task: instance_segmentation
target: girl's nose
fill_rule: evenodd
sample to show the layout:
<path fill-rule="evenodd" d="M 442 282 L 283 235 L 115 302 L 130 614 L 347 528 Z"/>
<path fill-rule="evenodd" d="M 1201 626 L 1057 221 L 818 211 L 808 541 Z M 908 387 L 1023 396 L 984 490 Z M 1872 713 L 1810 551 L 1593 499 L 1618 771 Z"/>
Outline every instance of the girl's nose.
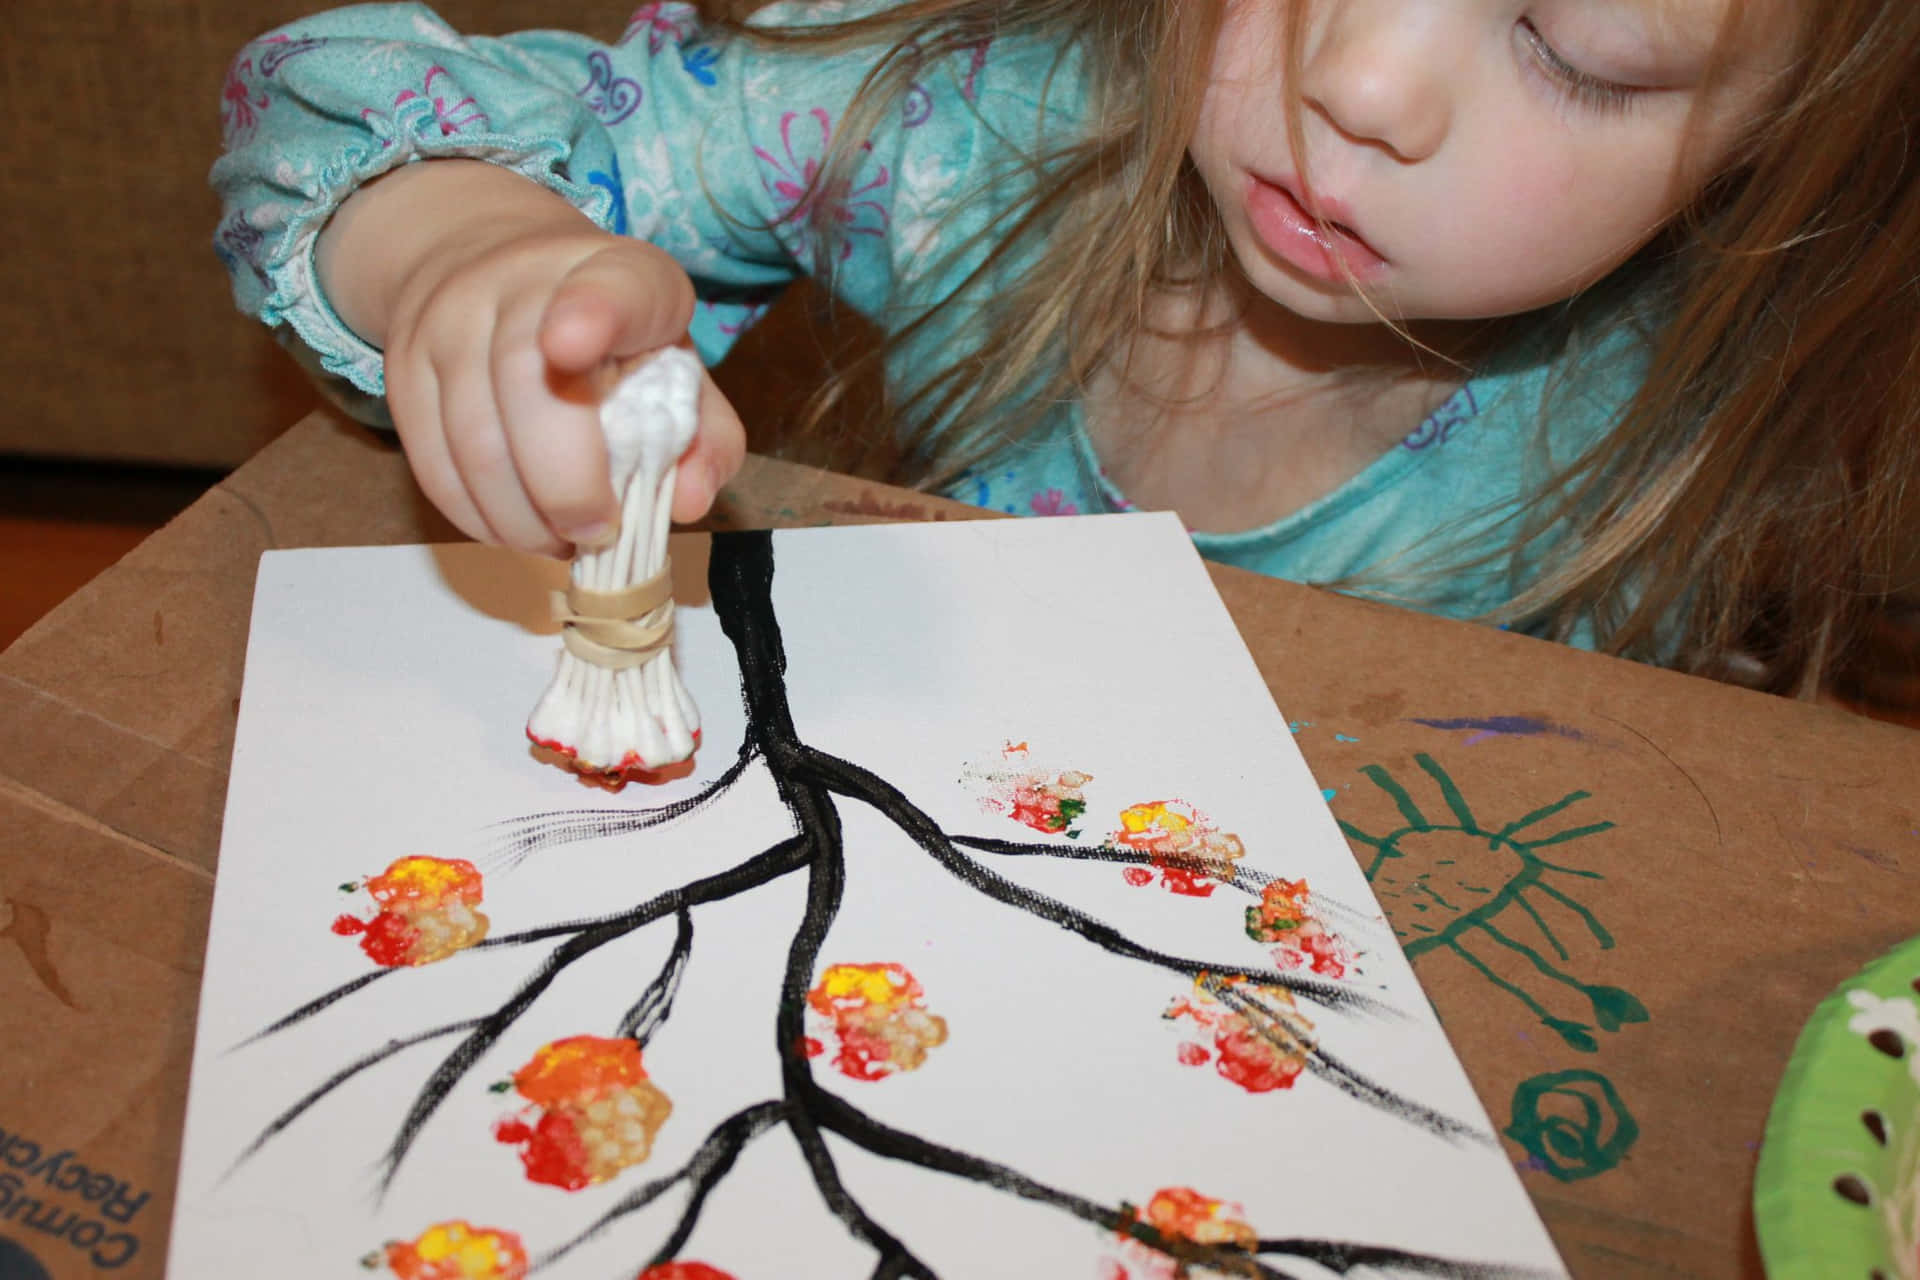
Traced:
<path fill-rule="evenodd" d="M 1306 103 L 1348 140 L 1382 147 L 1409 163 L 1425 159 L 1439 150 L 1451 123 L 1453 76 L 1464 74 L 1464 50 L 1448 51 L 1447 12 L 1461 7 L 1444 0 L 1313 0 L 1300 90 Z"/>

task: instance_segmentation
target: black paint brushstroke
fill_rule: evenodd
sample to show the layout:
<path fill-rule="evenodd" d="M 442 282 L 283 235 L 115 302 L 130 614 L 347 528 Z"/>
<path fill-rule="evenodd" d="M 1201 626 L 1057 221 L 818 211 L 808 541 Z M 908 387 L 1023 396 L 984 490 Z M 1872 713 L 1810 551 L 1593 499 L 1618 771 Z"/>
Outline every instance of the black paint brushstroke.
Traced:
<path fill-rule="evenodd" d="M 615 1036 L 634 1040 L 643 1050 L 671 1013 L 672 1005 L 691 954 L 693 942 L 693 924 L 691 912 L 683 907 L 678 913 L 678 929 L 674 946 L 662 970 L 620 1022 Z"/>
<path fill-rule="evenodd" d="M 1171 955 L 1143 946 L 1111 926 L 1049 896 L 1024 889 L 959 851 L 943 830 L 893 786 L 865 769 L 818 750 L 806 749 L 804 770 L 836 793 L 872 806 L 963 883 L 988 897 L 1074 933 L 1113 954 L 1141 961 L 1193 979 L 1204 974 L 1237 977 L 1286 990 L 1328 1008 L 1402 1018 L 1407 1015 L 1396 1007 L 1352 988 L 1269 969 L 1259 969 L 1228 963 L 1208 963 Z"/>
<path fill-rule="evenodd" d="M 271 1140 L 290 1126 L 300 1115 L 358 1074 L 413 1046 L 473 1028 L 481 1021 L 476 1018 L 452 1023 L 402 1039 L 391 1040 L 383 1047 L 366 1055 L 341 1069 L 310 1091 L 267 1124 L 248 1147 L 238 1155 L 221 1179 L 222 1183 Z"/>
<path fill-rule="evenodd" d="M 1565 1275 L 1562 1271 L 1443 1258 L 1395 1248 L 1307 1238 L 1260 1239 L 1255 1252 L 1303 1258 L 1345 1274 L 1357 1267 L 1389 1268 L 1416 1272 L 1443 1280 L 1558 1280 Z"/>
<path fill-rule="evenodd" d="M 1146 854 L 1107 844 L 1089 846 L 1010 841 L 997 838 L 959 835 L 949 837 L 954 845 L 1000 856 L 1052 857 L 1061 859 L 1170 868 L 1205 875 L 1220 883 L 1258 898 L 1279 877 L 1255 868 L 1234 866 L 1234 876 L 1226 879 L 1218 874 L 1219 862 L 1187 857 Z M 1380 930 L 1385 924 L 1378 914 L 1370 915 L 1341 899 L 1316 890 L 1309 893 L 1315 913 L 1325 912 L 1345 918 L 1348 925 Z"/>
<path fill-rule="evenodd" d="M 698 812 L 733 785 L 755 758 L 749 743 L 743 743 L 733 763 L 710 784 L 691 797 L 646 810 L 588 809 L 556 810 L 505 820 L 486 829 L 501 832 L 487 860 L 490 865 L 503 865 L 506 870 L 516 867 L 535 852 L 570 843 L 633 834 L 669 824 Z"/>
<path fill-rule="evenodd" d="M 1412 1100 L 1364 1076 L 1331 1055 L 1316 1041 L 1307 1046 L 1306 1037 L 1293 1033 L 1281 1016 L 1227 983 L 1207 982 L 1207 991 L 1241 1015 L 1266 1042 L 1284 1052 L 1298 1046 L 1306 1049 L 1306 1070 L 1347 1095 L 1448 1141 L 1469 1140 L 1484 1145 L 1497 1146 L 1497 1138 L 1484 1130 Z"/>
<path fill-rule="evenodd" d="M 388 968 L 369 972 L 349 981 L 306 1003 L 232 1047 L 229 1053 L 249 1046 L 318 1014 L 338 1001 L 398 971 Z"/>
<path fill-rule="evenodd" d="M 806 865 L 806 859 L 788 841 L 726 871 L 691 882 L 567 940 L 553 951 L 528 980 L 494 1012 L 484 1017 L 474 1031 L 444 1059 L 421 1088 L 381 1162 L 380 1192 L 383 1196 L 424 1125 L 461 1079 L 569 965 L 604 945 L 625 936 L 668 914 L 702 903 L 724 899 L 771 882 Z"/>
<path fill-rule="evenodd" d="M 846 875 L 838 810 L 819 786 L 800 786 L 798 764 L 811 753 L 799 742 L 785 687 L 786 655 L 771 596 L 774 564 L 771 532 L 716 536 L 709 571 L 710 594 L 723 631 L 736 648 L 748 723 L 747 740 L 764 753 L 782 801 L 800 829 L 815 839 L 805 909 L 790 946 L 774 1033 L 787 1097 L 791 1100 L 811 1084 L 811 1071 L 803 1052 L 805 1001 L 826 935 L 838 913 Z M 866 1213 L 844 1186 L 814 1119 L 798 1106 L 788 1111 L 787 1123 L 825 1205 L 852 1234 L 880 1253 L 883 1268 L 893 1264 L 896 1274 L 935 1280 L 934 1273 Z"/>
<path fill-rule="evenodd" d="M 673 1173 L 658 1177 L 629 1192 L 580 1233 L 536 1259 L 529 1270 L 537 1271 L 556 1262 L 596 1236 L 618 1220 L 647 1207 L 662 1194 L 685 1181 L 701 1179 L 707 1169 L 728 1169 L 747 1144 L 786 1118 L 788 1104 L 783 1101 L 766 1101 L 741 1110 L 715 1126 L 689 1160 Z M 657 1256 L 653 1265 L 671 1259 L 671 1255 Z"/>
<path fill-rule="evenodd" d="M 1186 1264 L 1266 1277 L 1284 1274 L 1259 1264 L 1250 1270 L 1246 1251 L 1166 1237 L 1130 1213 L 1048 1186 L 1016 1170 L 888 1126 L 839 1096 L 815 1085 L 808 1101 L 819 1109 L 825 1127 L 876 1155 L 967 1180 L 1062 1210 L 1101 1228 L 1127 1235 Z M 1446 1258 L 1387 1247 L 1293 1237 L 1260 1241 L 1256 1252 L 1304 1259 L 1344 1273 L 1358 1266 L 1392 1266 L 1450 1280 L 1528 1280 L 1557 1273 Z"/>
<path fill-rule="evenodd" d="M 1202 875 L 1257 898 L 1274 877 L 1257 869 L 1232 866 L 1229 860 L 1212 860 L 1176 855 L 1156 855 L 1112 845 L 1069 845 L 1011 841 L 997 838 L 958 835 L 949 837 L 952 844 L 999 856 L 1018 857 L 1046 857 L 1068 860 L 1167 868 Z M 1234 874 L 1229 877 L 1219 874 L 1226 862 Z"/>
<path fill-rule="evenodd" d="M 705 1203 L 716 1185 L 731 1169 L 746 1144 L 777 1121 L 788 1119 L 788 1109 L 784 1103 L 770 1103 L 731 1118 L 716 1131 L 717 1142 L 710 1138 L 683 1170 L 684 1179 L 691 1185 L 688 1201 L 672 1232 L 641 1269 L 641 1275 L 655 1267 L 674 1260 L 696 1228 Z"/>

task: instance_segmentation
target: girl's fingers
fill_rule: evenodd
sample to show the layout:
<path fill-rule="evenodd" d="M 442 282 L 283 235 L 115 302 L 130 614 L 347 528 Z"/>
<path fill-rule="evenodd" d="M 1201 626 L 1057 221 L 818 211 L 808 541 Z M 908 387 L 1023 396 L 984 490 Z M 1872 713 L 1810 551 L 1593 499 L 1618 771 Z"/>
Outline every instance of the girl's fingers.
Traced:
<path fill-rule="evenodd" d="M 453 524 L 468 537 L 480 542 L 493 541 L 491 531 L 468 495 L 446 444 L 446 428 L 441 416 L 437 381 L 430 366 L 389 349 L 386 364 L 386 395 L 396 430 L 422 494 Z"/>
<path fill-rule="evenodd" d="M 735 409 L 708 375 L 703 373 L 698 429 L 693 443 L 678 464 L 671 517 L 680 524 L 697 520 L 708 512 L 721 487 L 737 473 L 744 460 L 746 447 L 744 427 Z"/>
<path fill-rule="evenodd" d="M 607 451 L 599 423 L 597 390 L 591 375 L 551 369 L 538 343 L 544 298 L 510 303 L 496 327 L 488 363 L 493 397 L 511 457 L 528 500 L 550 533 L 567 542 L 596 545 L 612 535 L 620 515 L 609 480 Z"/>
<path fill-rule="evenodd" d="M 574 265 L 555 288 L 540 325 L 539 348 L 557 370 L 580 373 L 590 372 L 607 359 L 639 354 L 683 339 L 695 306 L 692 283 L 683 269 L 663 252 L 641 241 L 613 241 Z"/>
<path fill-rule="evenodd" d="M 566 545 L 549 529 L 524 488 L 493 395 L 492 381 L 484 362 L 488 347 L 483 345 L 465 361 L 440 365 L 440 391 L 450 457 L 463 485 L 494 541 L 514 549 L 545 554 L 562 554 Z"/>

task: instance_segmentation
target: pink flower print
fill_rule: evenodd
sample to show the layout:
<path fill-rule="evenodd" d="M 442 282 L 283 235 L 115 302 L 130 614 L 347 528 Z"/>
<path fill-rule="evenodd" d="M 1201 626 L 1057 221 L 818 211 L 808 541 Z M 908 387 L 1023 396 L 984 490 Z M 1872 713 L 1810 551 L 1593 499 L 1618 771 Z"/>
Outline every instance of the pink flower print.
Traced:
<path fill-rule="evenodd" d="M 1061 516 L 1078 514 L 1079 507 L 1068 499 L 1062 490 L 1056 487 L 1048 489 L 1030 498 L 1030 506 L 1033 514 L 1041 516 Z"/>
<path fill-rule="evenodd" d="M 735 315 L 735 319 L 716 319 L 716 327 L 723 335 L 738 336 L 754 326 L 768 312 L 769 304 L 753 303 L 741 308 L 730 308 L 724 311 L 710 302 L 703 301 L 700 305 L 718 316 L 723 316 L 731 312 Z"/>
<path fill-rule="evenodd" d="M 781 156 L 756 144 L 753 152 L 773 173 L 762 177 L 763 184 L 782 210 L 778 222 L 811 223 L 817 210 L 824 210 L 840 232 L 840 256 L 843 260 L 852 253 L 854 235 L 882 236 L 889 222 L 888 208 L 870 195 L 891 183 L 890 173 L 883 164 L 869 180 L 857 187 L 843 181 L 824 188 L 818 181 L 821 163 L 828 150 L 832 135 L 830 115 L 822 108 L 814 107 L 804 117 L 812 120 L 818 131 L 818 144 L 802 155 L 795 152 L 794 125 L 803 118 L 800 112 L 784 112 L 780 123 Z M 871 152 L 870 144 L 863 144 L 863 151 Z"/>
<path fill-rule="evenodd" d="M 222 93 L 223 134 L 229 143 L 249 136 L 258 124 L 259 114 L 269 107 L 270 97 L 264 86 L 251 83 L 256 73 L 260 80 L 271 78 L 280 65 L 291 57 L 319 47 L 325 41 L 309 37 L 296 40 L 285 34 L 273 34 L 245 46 L 228 67 Z M 259 62 L 256 68 L 253 55 L 259 52 Z"/>
<path fill-rule="evenodd" d="M 646 33 L 648 54 L 658 54 L 670 39 L 684 42 L 695 28 L 696 14 L 692 7 L 684 3 L 655 3 L 645 3 L 637 8 L 629 19 L 619 43 L 628 43 Z"/>
<path fill-rule="evenodd" d="M 258 123 L 258 114 L 268 107 L 270 99 L 264 87 L 256 89 L 247 80 L 254 69 L 251 56 L 237 56 L 229 66 L 222 92 L 222 111 L 223 135 L 229 143 L 251 135 Z"/>
<path fill-rule="evenodd" d="M 963 80 L 963 95 L 966 101 L 973 102 L 977 100 L 977 84 L 978 76 L 985 64 L 992 41 L 990 37 L 968 47 L 969 65 Z"/>
<path fill-rule="evenodd" d="M 471 124 L 490 122 L 488 115 L 479 109 L 475 100 L 471 95 L 449 104 L 445 96 L 434 94 L 435 83 L 442 77 L 451 75 L 444 66 L 436 65 L 429 69 L 419 90 L 405 89 L 393 99 L 393 114 L 391 118 L 373 108 L 361 111 L 362 119 L 369 122 L 380 121 L 396 133 L 404 129 L 420 137 L 437 128 L 441 136 L 452 136 Z M 391 145 L 391 137 L 382 139 L 382 149 Z"/>

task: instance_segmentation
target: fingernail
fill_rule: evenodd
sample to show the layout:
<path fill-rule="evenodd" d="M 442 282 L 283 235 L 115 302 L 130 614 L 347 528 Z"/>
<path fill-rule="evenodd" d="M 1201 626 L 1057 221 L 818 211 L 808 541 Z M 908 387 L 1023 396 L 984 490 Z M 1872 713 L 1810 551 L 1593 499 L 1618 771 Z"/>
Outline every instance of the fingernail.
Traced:
<path fill-rule="evenodd" d="M 612 542 L 616 533 L 616 526 L 608 522 L 600 521 L 585 525 L 572 531 L 569 536 L 576 545 L 590 547 L 600 547 Z"/>

